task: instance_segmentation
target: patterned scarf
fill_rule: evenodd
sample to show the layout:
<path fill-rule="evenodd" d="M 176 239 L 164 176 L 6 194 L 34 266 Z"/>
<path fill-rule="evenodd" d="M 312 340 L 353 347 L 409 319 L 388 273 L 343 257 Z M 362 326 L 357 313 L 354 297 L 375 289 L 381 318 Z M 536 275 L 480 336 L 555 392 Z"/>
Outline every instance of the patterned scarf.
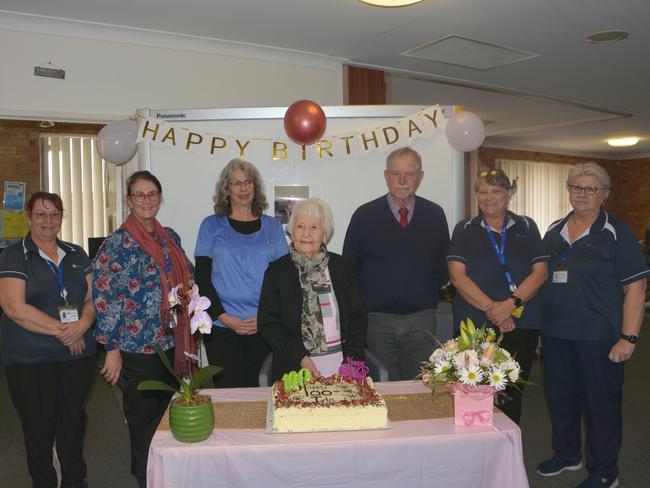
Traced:
<path fill-rule="evenodd" d="M 161 303 L 160 319 L 162 328 L 166 331 L 169 321 L 169 305 L 168 300 L 169 286 L 174 287 L 180 283 L 185 284 L 191 276 L 191 264 L 183 251 L 168 234 L 166 230 L 155 218 L 153 222 L 155 238 L 148 232 L 140 221 L 130 213 L 126 220 L 121 227 L 129 233 L 133 238 L 155 261 L 160 271 Z M 178 322 L 174 330 L 175 346 L 175 368 L 178 373 L 186 374 L 190 371 L 185 351 L 196 354 L 196 344 L 189 332 L 189 324 L 184 314 L 178 314 Z M 164 254 L 168 254 L 170 267 L 169 273 L 166 272 L 167 264 Z"/>
<path fill-rule="evenodd" d="M 329 283 L 325 274 L 329 259 L 326 247 L 323 244 L 313 260 L 308 260 L 306 256 L 296 250 L 292 243 L 290 250 L 291 258 L 299 272 L 299 279 L 303 293 L 303 300 L 301 314 L 301 325 L 303 344 L 309 353 L 317 355 L 327 353 L 327 348 L 322 313 L 317 290 L 323 287 L 328 287 Z"/>

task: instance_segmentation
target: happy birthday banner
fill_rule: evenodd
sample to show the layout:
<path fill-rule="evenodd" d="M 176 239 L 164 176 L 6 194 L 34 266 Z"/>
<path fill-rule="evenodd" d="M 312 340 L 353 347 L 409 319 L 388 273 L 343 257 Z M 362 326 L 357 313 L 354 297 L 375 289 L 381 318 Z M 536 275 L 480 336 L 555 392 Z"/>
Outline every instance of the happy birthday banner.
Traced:
<path fill-rule="evenodd" d="M 434 105 L 418 112 L 377 126 L 351 132 L 333 135 L 326 134 L 323 138 L 310 145 L 300 145 L 283 138 L 261 138 L 250 135 L 215 134 L 187 129 L 173 124 L 146 117 L 138 117 L 138 142 L 147 142 L 181 152 L 191 152 L 203 158 L 231 159 L 239 157 L 246 158 L 249 153 L 263 154 L 274 160 L 305 161 L 325 160 L 331 158 L 344 158 L 357 159 L 371 152 L 388 152 L 399 147 L 409 145 L 418 138 L 444 137 L 444 131 L 447 122 L 439 105 Z"/>

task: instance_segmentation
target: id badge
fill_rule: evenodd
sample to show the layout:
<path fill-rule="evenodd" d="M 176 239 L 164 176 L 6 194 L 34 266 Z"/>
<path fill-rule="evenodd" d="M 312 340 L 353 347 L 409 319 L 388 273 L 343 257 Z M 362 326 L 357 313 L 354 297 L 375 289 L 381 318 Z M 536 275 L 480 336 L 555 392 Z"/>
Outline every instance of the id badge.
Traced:
<path fill-rule="evenodd" d="M 564 268 L 560 269 L 558 269 L 553 272 L 552 282 L 555 283 L 567 283 L 568 281 L 568 269 Z"/>
<path fill-rule="evenodd" d="M 79 320 L 78 311 L 76 307 L 67 306 L 63 306 L 58 308 L 59 312 L 60 320 L 63 323 L 69 323 L 74 322 Z"/>

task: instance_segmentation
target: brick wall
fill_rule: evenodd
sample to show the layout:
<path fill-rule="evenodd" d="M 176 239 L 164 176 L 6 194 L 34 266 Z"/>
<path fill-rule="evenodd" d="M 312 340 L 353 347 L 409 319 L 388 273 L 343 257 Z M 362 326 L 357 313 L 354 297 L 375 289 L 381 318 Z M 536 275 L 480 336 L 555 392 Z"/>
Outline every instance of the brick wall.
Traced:
<path fill-rule="evenodd" d="M 40 128 L 37 121 L 0 120 L 0 202 L 2 201 L 5 181 L 23 181 L 27 183 L 26 194 L 26 202 L 33 193 L 40 190 L 40 152 L 39 139 L 41 134 L 46 133 L 71 134 L 95 134 L 104 126 L 95 124 L 81 124 L 57 123 L 53 128 Z"/>
<path fill-rule="evenodd" d="M 532 161 L 573 164 L 594 161 L 601 165 L 608 171 L 612 184 L 610 195 L 605 203 L 607 210 L 629 224 L 632 228 L 637 239 L 644 239 L 646 230 L 650 224 L 650 158 L 646 158 L 630 160 L 620 160 L 599 159 L 529 151 L 521 151 L 495 148 L 481 147 L 479 151 L 479 162 L 491 168 L 495 167 L 495 159 L 508 159 Z"/>
<path fill-rule="evenodd" d="M 606 208 L 631 226 L 638 240 L 644 239 L 646 231 L 650 225 L 650 158 L 607 162 L 602 166 L 608 171 L 612 184 L 612 189 L 606 203 Z"/>

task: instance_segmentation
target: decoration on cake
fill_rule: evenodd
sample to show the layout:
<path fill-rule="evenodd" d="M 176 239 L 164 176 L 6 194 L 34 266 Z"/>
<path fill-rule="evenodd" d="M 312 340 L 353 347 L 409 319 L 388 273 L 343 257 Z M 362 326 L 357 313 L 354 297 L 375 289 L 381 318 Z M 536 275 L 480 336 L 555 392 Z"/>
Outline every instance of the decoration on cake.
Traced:
<path fill-rule="evenodd" d="M 313 379 L 312 373 L 306 368 L 301 368 L 298 372 L 292 371 L 283 375 L 282 380 L 284 387 L 287 391 L 295 390 L 312 381 Z"/>
<path fill-rule="evenodd" d="M 339 375 L 343 377 L 348 377 L 354 379 L 358 381 L 363 385 L 370 370 L 363 360 L 354 360 L 352 357 L 348 356 L 345 363 L 342 364 L 339 369 Z"/>
<path fill-rule="evenodd" d="M 479 330 L 469 317 L 466 322 L 461 321 L 459 336 L 448 341 L 441 347 L 434 350 L 428 361 L 422 363 L 420 376 L 423 381 L 432 388 L 433 393 L 441 385 L 448 385 L 452 387 L 454 395 L 454 410 L 455 424 L 468 427 L 492 424 L 493 399 L 496 392 L 510 386 L 516 386 L 525 382 L 520 377 L 520 366 L 506 349 L 499 347 L 504 334 L 497 337 L 495 331 L 484 324 Z"/>

